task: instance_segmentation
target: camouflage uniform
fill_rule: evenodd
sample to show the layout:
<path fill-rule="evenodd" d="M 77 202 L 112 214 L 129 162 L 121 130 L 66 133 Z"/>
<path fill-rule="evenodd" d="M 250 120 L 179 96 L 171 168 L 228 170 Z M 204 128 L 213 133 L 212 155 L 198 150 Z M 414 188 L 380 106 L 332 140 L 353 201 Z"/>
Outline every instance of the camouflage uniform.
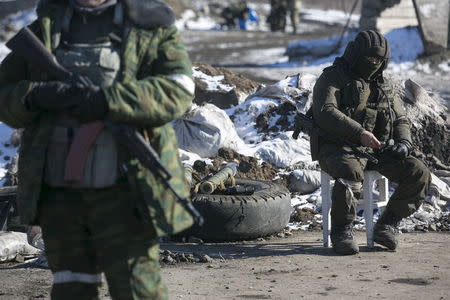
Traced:
<path fill-rule="evenodd" d="M 266 22 L 270 24 L 270 28 L 272 32 L 279 31 L 285 31 L 286 24 L 286 20 L 288 4 L 287 0 L 271 0 L 270 2 L 271 6 L 271 10 Z"/>
<path fill-rule="evenodd" d="M 321 128 L 333 135 L 360 145 L 360 138 L 363 131 L 372 132 L 379 141 L 385 142 L 392 138 L 396 142 L 411 143 L 410 125 L 398 96 L 393 90 L 392 84 L 383 75 L 383 71 L 387 66 L 389 58 L 389 48 L 387 47 L 382 64 L 371 80 L 363 80 L 355 70 L 355 64 L 359 58 L 367 53 L 369 47 L 381 49 L 379 39 L 384 40 L 381 35 L 371 31 L 358 34 L 357 39 L 349 44 L 343 57 L 337 58 L 332 66 L 325 69 L 317 81 L 313 93 L 313 103 L 312 110 L 314 119 Z M 368 163 L 367 159 L 359 156 L 349 147 L 332 143 L 322 138 L 314 139 L 311 145 L 313 158 L 318 159 L 322 169 L 336 179 L 332 194 L 332 207 L 331 211 L 332 227 L 340 227 L 351 224 L 355 217 L 355 211 L 364 175 L 364 170 L 368 168 L 376 170 L 399 185 L 390 199 L 385 213 L 390 218 L 389 222 L 393 224 L 408 216 L 417 210 L 424 198 L 430 181 L 430 172 L 422 162 L 413 157 L 409 156 L 403 159 L 396 159 L 387 153 L 381 154 L 379 164 L 375 165 Z M 362 146 L 362 150 L 373 151 Z"/>
<path fill-rule="evenodd" d="M 20 150 L 19 172 L 18 207 L 23 223 L 41 225 L 50 267 L 54 275 L 52 299 L 97 299 L 97 287 L 100 282 L 100 272 L 105 273 L 113 299 L 167 299 L 167 292 L 159 277 L 159 258 L 157 237 L 177 233 L 192 226 L 192 218 L 176 200 L 175 196 L 157 179 L 135 159 L 125 159 L 126 172 L 113 186 L 102 189 L 60 188 L 50 187 L 44 184 L 46 157 L 56 113 L 45 111 L 30 111 L 24 104 L 34 82 L 49 80 L 48 75 L 27 62 L 21 57 L 13 53 L 6 57 L 0 67 L 0 120 L 14 128 L 24 128 Z M 173 12 L 162 3 L 163 9 L 158 11 L 142 11 L 148 20 L 127 20 L 122 31 L 120 79 L 108 86 L 101 86 L 108 106 L 107 121 L 134 124 L 147 131 L 150 143 L 159 155 L 162 162 L 173 176 L 170 182 L 181 196 L 188 197 L 188 191 L 178 154 L 176 138 L 170 122 L 185 112 L 191 102 L 193 94 L 193 82 L 191 78 L 191 63 L 175 27 L 152 24 L 153 20 L 160 20 L 165 16 L 162 11 L 172 16 Z M 46 0 L 38 7 L 38 20 L 29 26 L 42 40 L 48 49 L 55 52 L 63 38 L 62 31 L 64 16 L 67 10 L 67 0 Z M 109 32 L 106 22 L 92 24 L 88 22 L 82 31 L 71 32 L 78 39 L 77 32 L 95 35 L 97 31 L 88 29 L 96 28 L 100 32 Z"/>
<path fill-rule="evenodd" d="M 227 27 L 227 29 L 235 29 L 236 27 L 236 21 L 238 18 L 242 18 L 248 8 L 246 2 L 244 1 L 240 1 L 235 3 L 231 3 L 229 6 L 225 7 L 221 13 L 221 15 L 224 19 L 225 21 L 222 25 Z"/>
<path fill-rule="evenodd" d="M 299 11 L 301 4 L 302 3 L 298 0 L 288 0 L 288 9 L 290 17 L 291 23 L 293 30 L 293 34 L 297 33 L 297 27 L 299 23 Z"/>

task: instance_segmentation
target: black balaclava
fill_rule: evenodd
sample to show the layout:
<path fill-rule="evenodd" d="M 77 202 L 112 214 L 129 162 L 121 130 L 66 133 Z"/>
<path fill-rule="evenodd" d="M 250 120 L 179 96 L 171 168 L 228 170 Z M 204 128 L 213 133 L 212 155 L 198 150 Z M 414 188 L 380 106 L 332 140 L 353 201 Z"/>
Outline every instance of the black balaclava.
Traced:
<path fill-rule="evenodd" d="M 381 33 L 371 30 L 361 32 L 356 36 L 355 40 L 349 43 L 344 53 L 343 57 L 348 64 L 351 70 L 353 71 L 362 78 L 366 80 L 373 80 L 379 77 L 386 68 L 390 58 L 390 48 L 387 40 Z M 370 63 L 367 59 L 367 57 L 377 57 L 382 59 L 381 64 L 377 65 Z"/>
<path fill-rule="evenodd" d="M 117 4 L 117 0 L 108 0 L 102 4 L 98 6 L 94 7 L 86 7 L 82 6 L 75 0 L 69 0 L 70 5 L 78 12 L 82 13 L 91 14 L 100 14 L 110 7 L 113 6 Z"/>

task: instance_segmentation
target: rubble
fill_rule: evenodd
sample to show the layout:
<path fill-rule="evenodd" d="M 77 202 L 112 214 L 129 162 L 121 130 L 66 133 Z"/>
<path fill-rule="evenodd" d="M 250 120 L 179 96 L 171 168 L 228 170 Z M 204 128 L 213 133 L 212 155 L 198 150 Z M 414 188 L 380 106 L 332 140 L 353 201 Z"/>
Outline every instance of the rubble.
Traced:
<path fill-rule="evenodd" d="M 175 252 L 167 250 L 160 250 L 160 262 L 163 266 L 164 264 L 169 265 L 173 265 L 179 263 L 211 263 L 215 260 L 206 254 L 191 253 Z"/>

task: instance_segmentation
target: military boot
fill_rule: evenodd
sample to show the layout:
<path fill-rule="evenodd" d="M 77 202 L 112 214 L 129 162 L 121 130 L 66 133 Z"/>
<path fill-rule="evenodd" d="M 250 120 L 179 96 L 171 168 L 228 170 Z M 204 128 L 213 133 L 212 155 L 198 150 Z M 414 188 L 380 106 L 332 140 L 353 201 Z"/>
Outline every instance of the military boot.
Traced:
<path fill-rule="evenodd" d="M 345 255 L 351 255 L 359 253 L 359 248 L 354 240 L 354 235 L 353 226 L 350 224 L 346 225 L 342 225 L 338 226 L 332 225 L 330 237 L 331 237 L 332 247 L 334 251 L 338 254 Z"/>
<path fill-rule="evenodd" d="M 376 224 L 374 228 L 374 232 L 373 236 L 374 238 L 374 242 L 383 246 L 384 246 L 390 250 L 396 250 L 398 243 L 396 236 L 398 223 L 402 220 L 398 218 L 393 214 L 386 210 L 379 219 Z"/>

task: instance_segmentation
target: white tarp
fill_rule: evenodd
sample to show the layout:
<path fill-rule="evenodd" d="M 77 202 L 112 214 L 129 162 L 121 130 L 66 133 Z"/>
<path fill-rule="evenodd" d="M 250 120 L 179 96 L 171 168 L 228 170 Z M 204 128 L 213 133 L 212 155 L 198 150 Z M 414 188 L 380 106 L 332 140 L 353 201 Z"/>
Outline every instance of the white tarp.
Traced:
<path fill-rule="evenodd" d="M 321 185 L 321 172 L 314 170 L 295 170 L 289 175 L 288 180 L 288 187 L 291 192 L 297 192 L 301 194 L 309 194 L 317 190 Z"/>
<path fill-rule="evenodd" d="M 201 106 L 193 105 L 189 111 L 174 122 L 174 126 L 180 149 L 195 153 L 202 157 L 211 157 L 217 155 L 219 148 L 226 147 L 236 150 L 243 147 L 244 143 L 236 132 L 234 125 L 225 111 L 211 104 L 206 104 Z"/>
<path fill-rule="evenodd" d="M 13 260 L 19 255 L 25 257 L 33 257 L 39 255 L 41 251 L 38 249 L 28 244 L 27 240 L 27 236 L 25 233 L 17 232 L 0 232 L 0 262 L 5 262 Z"/>

